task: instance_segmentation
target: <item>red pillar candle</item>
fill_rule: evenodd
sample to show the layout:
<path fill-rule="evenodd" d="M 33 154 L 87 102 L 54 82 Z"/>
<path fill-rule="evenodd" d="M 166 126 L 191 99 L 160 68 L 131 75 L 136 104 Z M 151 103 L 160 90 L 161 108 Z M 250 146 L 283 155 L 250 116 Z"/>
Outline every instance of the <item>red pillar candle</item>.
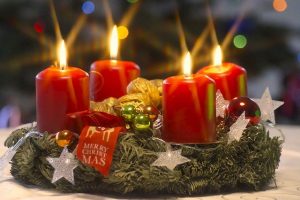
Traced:
<path fill-rule="evenodd" d="M 218 46 L 215 51 L 214 59 L 215 57 L 214 65 L 204 67 L 197 72 L 199 74 L 207 75 L 215 81 L 217 90 L 220 90 L 226 100 L 230 100 L 236 97 L 243 96 L 247 96 L 247 74 L 245 69 L 235 64 L 231 63 L 222 63 L 222 55 L 221 48 Z"/>
<path fill-rule="evenodd" d="M 64 44 L 63 41 L 60 50 L 63 52 L 61 57 L 60 67 L 55 66 L 51 66 L 47 68 L 41 72 L 36 76 L 36 108 L 37 126 L 39 131 L 44 132 L 55 133 L 66 128 L 65 122 L 68 113 L 71 113 L 85 110 L 89 108 L 89 78 L 87 73 L 82 70 L 78 68 L 72 67 L 67 67 L 66 64 L 66 54 L 64 50 Z"/>
<path fill-rule="evenodd" d="M 140 69 L 135 63 L 127 61 L 111 60 L 102 60 L 94 62 L 91 66 L 90 71 L 90 86 L 91 100 L 98 102 L 103 100 L 109 97 L 113 97 L 118 98 L 126 94 L 126 90 L 129 83 L 140 75 Z"/>
<path fill-rule="evenodd" d="M 113 97 L 118 98 L 126 94 L 126 90 L 129 83 L 140 75 L 140 69 L 137 64 L 127 61 L 122 61 L 114 59 L 109 60 L 103 60 L 97 61 L 92 64 L 90 68 L 90 90 L 91 100 L 99 102 L 109 97 Z M 118 49 L 118 35 L 116 26 L 114 26 L 111 36 L 110 43 L 110 53 L 112 58 L 116 58 Z"/>
<path fill-rule="evenodd" d="M 197 144 L 202 143 L 210 143 L 215 141 L 216 137 L 216 129 L 215 131 L 216 118 L 215 85 L 214 81 L 205 75 L 197 74 L 195 75 L 183 75 L 170 77 L 163 81 L 163 132 L 162 137 L 165 141 L 175 143 Z M 189 54 L 185 60 L 185 66 L 192 65 L 188 58 Z M 188 74 L 188 72 L 183 74 Z"/>

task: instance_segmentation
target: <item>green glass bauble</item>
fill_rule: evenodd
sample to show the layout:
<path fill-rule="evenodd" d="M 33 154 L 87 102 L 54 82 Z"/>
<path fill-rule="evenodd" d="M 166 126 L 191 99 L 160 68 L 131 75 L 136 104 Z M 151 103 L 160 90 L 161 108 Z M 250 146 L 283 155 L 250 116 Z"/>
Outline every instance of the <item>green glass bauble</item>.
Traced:
<path fill-rule="evenodd" d="M 135 116 L 137 113 L 135 107 L 132 105 L 126 105 L 122 107 L 121 110 L 121 115 L 126 122 L 132 122 L 134 120 Z"/>
<path fill-rule="evenodd" d="M 148 115 L 144 114 L 139 114 L 137 115 L 136 115 L 134 119 L 133 128 L 138 131 L 145 131 L 149 129 L 151 125 L 151 121 Z"/>

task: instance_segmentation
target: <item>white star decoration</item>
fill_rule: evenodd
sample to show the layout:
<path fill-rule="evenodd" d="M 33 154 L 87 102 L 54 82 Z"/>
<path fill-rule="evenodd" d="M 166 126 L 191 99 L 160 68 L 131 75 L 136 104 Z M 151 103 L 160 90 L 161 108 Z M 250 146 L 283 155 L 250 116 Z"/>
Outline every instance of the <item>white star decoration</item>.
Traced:
<path fill-rule="evenodd" d="M 78 164 L 73 154 L 68 152 L 68 149 L 65 147 L 62 152 L 59 158 L 52 158 L 48 157 L 47 160 L 52 166 L 53 166 L 54 170 L 52 181 L 52 183 L 53 183 L 64 177 L 67 180 L 74 185 L 74 175 L 73 171 L 78 165 Z"/>
<path fill-rule="evenodd" d="M 262 99 L 254 99 L 254 100 L 258 105 L 260 107 L 261 113 L 261 119 L 264 121 L 271 121 L 274 125 L 275 123 L 275 119 L 274 110 L 275 110 L 279 107 L 285 103 L 281 101 L 276 101 L 272 100 L 272 98 L 270 94 L 269 88 L 267 87 L 264 92 L 261 98 Z"/>
<path fill-rule="evenodd" d="M 247 126 L 250 120 L 251 119 L 245 119 L 245 112 L 243 112 L 236 121 L 230 128 L 230 130 L 228 134 L 229 138 L 228 139 L 228 143 L 230 143 L 235 140 L 239 141 L 242 136 L 243 132 Z"/>
<path fill-rule="evenodd" d="M 181 150 L 170 151 L 172 150 L 167 150 L 166 152 L 162 152 L 158 153 L 159 155 L 158 159 L 154 161 L 151 165 L 154 166 L 165 166 L 171 170 L 173 170 L 177 165 L 188 162 L 191 160 L 185 157 L 181 156 L 181 151 L 183 150 L 179 149 Z"/>
<path fill-rule="evenodd" d="M 220 117 L 224 118 L 224 113 L 225 109 L 229 102 L 230 101 L 225 100 L 220 90 L 219 89 L 216 93 L 216 117 L 220 116 Z"/>

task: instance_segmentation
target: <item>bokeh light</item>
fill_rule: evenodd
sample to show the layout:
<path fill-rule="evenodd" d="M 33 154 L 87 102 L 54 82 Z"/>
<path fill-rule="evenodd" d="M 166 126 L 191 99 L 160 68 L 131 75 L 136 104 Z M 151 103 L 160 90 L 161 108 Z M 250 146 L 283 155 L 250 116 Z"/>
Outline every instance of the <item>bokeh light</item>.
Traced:
<path fill-rule="evenodd" d="M 33 26 L 35 31 L 38 33 L 42 33 L 44 31 L 45 25 L 43 22 L 39 21 L 35 22 Z"/>
<path fill-rule="evenodd" d="M 126 0 L 130 3 L 134 3 L 138 2 L 138 0 Z"/>
<path fill-rule="evenodd" d="M 118 35 L 119 39 L 124 39 L 128 37 L 129 32 L 127 27 L 123 26 L 118 26 L 117 31 L 118 29 Z"/>
<path fill-rule="evenodd" d="M 88 14 L 86 15 L 93 13 L 95 9 L 95 6 L 93 2 L 91 1 L 87 1 L 82 4 L 82 9 L 83 13 Z"/>
<path fill-rule="evenodd" d="M 288 5 L 287 4 L 286 0 L 274 0 L 273 3 L 273 7 L 275 11 L 280 12 L 284 12 L 287 8 Z"/>
<path fill-rule="evenodd" d="M 233 40 L 233 43 L 236 48 L 244 48 L 247 44 L 247 38 L 243 35 L 236 35 Z"/>
<path fill-rule="evenodd" d="M 300 64 L 300 51 L 297 55 L 297 60 Z"/>

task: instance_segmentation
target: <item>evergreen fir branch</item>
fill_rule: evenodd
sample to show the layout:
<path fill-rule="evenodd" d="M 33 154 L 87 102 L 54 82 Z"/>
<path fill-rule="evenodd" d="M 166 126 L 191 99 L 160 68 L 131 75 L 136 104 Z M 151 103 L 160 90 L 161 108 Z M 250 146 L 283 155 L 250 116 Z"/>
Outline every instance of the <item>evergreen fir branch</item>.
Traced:
<path fill-rule="evenodd" d="M 109 176 L 105 177 L 92 167 L 84 165 L 79 160 L 79 166 L 74 170 L 75 186 L 74 186 L 64 179 L 58 180 L 55 184 L 51 184 L 53 169 L 46 160 L 47 157 L 58 157 L 63 149 L 56 144 L 54 136 L 46 133 L 40 138 L 27 138 L 26 142 L 20 147 L 12 160 L 12 165 L 11 172 L 14 177 L 21 182 L 49 188 L 53 187 L 60 191 L 69 192 L 80 192 L 114 194 L 161 194 L 192 195 L 230 191 L 237 191 L 243 189 L 259 190 L 264 188 L 269 182 L 275 178 L 275 171 L 279 164 L 282 145 L 283 141 L 276 137 L 271 138 L 265 128 L 261 125 L 248 127 L 244 132 L 242 138 L 227 145 L 226 134 L 229 130 L 222 121 L 218 125 L 217 131 L 219 140 L 217 144 L 202 146 L 204 145 L 178 146 L 174 148 L 182 148 L 182 155 L 189 158 L 192 161 L 177 166 L 173 171 L 165 167 L 150 166 L 157 158 L 157 153 L 165 151 L 165 143 L 158 139 L 140 134 L 130 133 L 124 134 L 119 136 L 117 145 L 114 154 Z M 4 144 L 9 147 L 16 143 L 30 129 L 19 129 L 11 134 Z M 68 150 L 73 151 L 78 141 L 74 141 L 70 146 Z"/>

